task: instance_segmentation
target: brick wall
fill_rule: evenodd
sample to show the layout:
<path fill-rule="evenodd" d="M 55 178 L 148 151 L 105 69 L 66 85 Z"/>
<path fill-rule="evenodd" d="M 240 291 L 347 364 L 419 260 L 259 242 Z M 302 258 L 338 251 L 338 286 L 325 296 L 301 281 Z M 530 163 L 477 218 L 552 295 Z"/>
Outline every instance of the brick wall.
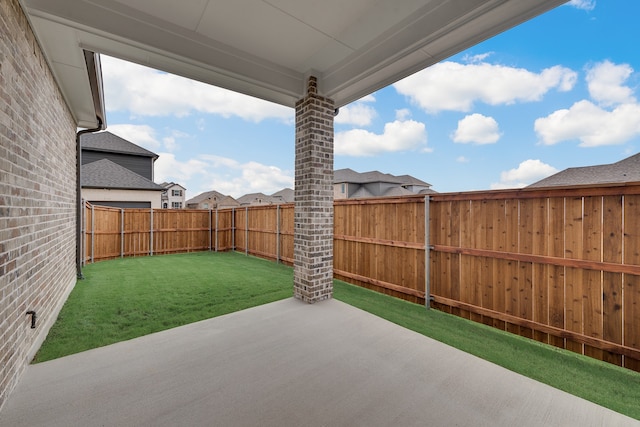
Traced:
<path fill-rule="evenodd" d="M 45 336 L 63 302 L 75 283 L 75 181 L 75 123 L 59 91 L 26 18 L 17 0 L 1 0 L 0 5 L 0 409 Z M 31 329 L 31 318 L 25 313 L 33 309 L 37 314 L 36 329 Z"/>

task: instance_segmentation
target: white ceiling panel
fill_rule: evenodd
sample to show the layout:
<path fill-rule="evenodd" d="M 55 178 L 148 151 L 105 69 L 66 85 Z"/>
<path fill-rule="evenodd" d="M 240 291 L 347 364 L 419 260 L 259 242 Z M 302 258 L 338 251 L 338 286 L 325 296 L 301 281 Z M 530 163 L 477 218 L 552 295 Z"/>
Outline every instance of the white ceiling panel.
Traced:
<path fill-rule="evenodd" d="M 122 5 L 134 9 L 165 22 L 170 22 L 178 26 L 192 31 L 196 31 L 205 10 L 210 0 L 190 0 L 186 1 L 166 0 L 155 0 L 151 1 L 145 0 L 115 0 Z"/>

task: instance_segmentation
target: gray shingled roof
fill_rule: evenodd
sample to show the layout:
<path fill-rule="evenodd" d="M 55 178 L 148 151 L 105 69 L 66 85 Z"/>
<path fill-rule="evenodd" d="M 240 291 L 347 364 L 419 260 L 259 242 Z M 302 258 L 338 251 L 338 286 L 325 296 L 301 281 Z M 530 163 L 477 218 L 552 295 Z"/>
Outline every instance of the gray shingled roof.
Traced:
<path fill-rule="evenodd" d="M 383 182 L 404 185 L 412 185 L 431 186 L 427 183 L 409 175 L 395 176 L 391 174 L 382 173 L 378 171 L 372 171 L 360 173 L 348 168 L 347 168 L 334 171 L 334 184 L 343 183 L 352 183 L 363 184 L 377 182 Z"/>
<path fill-rule="evenodd" d="M 281 197 L 285 202 L 286 203 L 290 203 L 294 202 L 294 190 L 290 188 L 285 188 L 271 195 L 274 197 Z"/>
<path fill-rule="evenodd" d="M 266 204 L 281 204 L 286 202 L 282 196 L 272 195 L 273 196 L 266 195 L 262 193 L 249 193 L 237 199 L 238 202 L 242 205 L 249 205 L 255 202 Z"/>
<path fill-rule="evenodd" d="M 569 168 L 532 184 L 526 188 L 537 188 L 555 186 L 563 186 L 613 183 L 636 182 L 640 182 L 640 153 L 615 163 L 595 166 Z"/>
<path fill-rule="evenodd" d="M 173 186 L 178 186 L 182 188 L 184 190 L 186 190 L 186 188 L 179 184 L 172 182 L 163 182 L 158 185 L 162 186 L 164 189 L 168 189 Z"/>
<path fill-rule="evenodd" d="M 228 196 L 223 195 L 223 194 L 216 191 L 208 191 L 199 194 L 190 199 L 185 202 L 185 204 L 195 204 L 200 203 L 205 200 L 214 198 L 219 201 L 220 201 L 226 198 Z"/>
<path fill-rule="evenodd" d="M 102 132 L 83 134 L 81 137 L 81 145 L 82 149 L 87 150 L 127 154 L 147 157 L 158 158 L 158 155 L 107 131 Z"/>
<path fill-rule="evenodd" d="M 144 177 L 133 172 L 107 159 L 102 159 L 82 166 L 81 175 L 81 186 L 84 188 L 103 188 L 116 189 L 139 190 L 154 190 L 161 191 L 165 189 L 162 186 L 158 185 Z"/>

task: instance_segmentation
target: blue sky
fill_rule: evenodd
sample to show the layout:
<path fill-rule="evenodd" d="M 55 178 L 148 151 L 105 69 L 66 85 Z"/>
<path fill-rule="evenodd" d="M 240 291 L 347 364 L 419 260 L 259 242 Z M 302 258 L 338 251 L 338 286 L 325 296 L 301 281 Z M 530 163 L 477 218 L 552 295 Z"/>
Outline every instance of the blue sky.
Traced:
<path fill-rule="evenodd" d="M 373 170 L 400 175 L 408 174 L 432 184 L 435 191 L 448 192 L 522 187 L 569 167 L 612 163 L 637 153 L 640 148 L 640 57 L 638 53 L 640 2 L 633 0 L 575 0 L 340 109 L 335 125 L 335 169 L 350 168 L 360 172 Z M 285 187 L 293 188 L 294 166 L 294 113 L 292 109 L 103 56 L 103 64 L 108 130 L 160 155 L 155 168 L 156 182 L 173 181 L 187 187 L 187 199 L 210 189 L 236 197 L 255 192 L 271 194 Z"/>

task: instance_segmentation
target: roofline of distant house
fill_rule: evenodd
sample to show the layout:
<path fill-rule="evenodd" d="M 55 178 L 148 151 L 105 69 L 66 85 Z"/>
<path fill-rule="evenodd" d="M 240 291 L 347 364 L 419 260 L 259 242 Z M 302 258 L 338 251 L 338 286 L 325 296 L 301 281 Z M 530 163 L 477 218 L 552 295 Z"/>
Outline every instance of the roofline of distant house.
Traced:
<path fill-rule="evenodd" d="M 117 154 L 123 154 L 135 156 L 153 158 L 155 162 L 160 156 L 154 153 L 150 152 L 150 154 L 130 152 L 126 151 L 100 148 L 82 146 L 82 150 L 86 151 L 101 152 L 105 152 Z"/>
<path fill-rule="evenodd" d="M 125 190 L 148 191 L 166 191 L 166 189 L 162 188 L 135 187 L 105 187 L 104 185 L 100 186 L 88 185 L 82 185 L 83 190 L 84 189 L 93 189 L 116 190 Z"/>

